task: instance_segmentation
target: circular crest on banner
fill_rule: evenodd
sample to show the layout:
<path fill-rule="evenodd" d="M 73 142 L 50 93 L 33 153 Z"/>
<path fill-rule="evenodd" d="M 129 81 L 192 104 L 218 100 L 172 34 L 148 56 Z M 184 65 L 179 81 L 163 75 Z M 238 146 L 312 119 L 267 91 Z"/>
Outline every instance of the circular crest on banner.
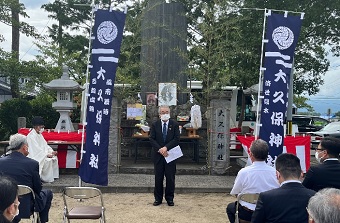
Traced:
<path fill-rule="evenodd" d="M 289 48 L 292 44 L 294 40 L 294 33 L 288 27 L 282 26 L 278 26 L 280 27 L 275 28 L 272 34 L 272 38 L 274 42 L 278 47 L 281 51 L 282 50 Z"/>
<path fill-rule="evenodd" d="M 97 30 L 97 36 L 99 41 L 103 44 L 108 44 L 114 40 L 115 39 L 116 39 L 118 33 L 118 29 L 116 25 L 111 21 L 103 21 L 99 26 Z"/>

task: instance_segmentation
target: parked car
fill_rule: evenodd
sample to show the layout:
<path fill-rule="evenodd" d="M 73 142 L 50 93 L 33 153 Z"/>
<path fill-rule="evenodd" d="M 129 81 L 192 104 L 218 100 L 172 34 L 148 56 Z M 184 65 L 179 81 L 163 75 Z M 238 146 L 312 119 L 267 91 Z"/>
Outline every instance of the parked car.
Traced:
<path fill-rule="evenodd" d="M 298 130 L 300 133 L 303 132 L 313 132 L 321 130 L 323 127 L 330 123 L 329 121 L 320 117 L 316 116 L 298 115 L 293 115 L 292 118 L 292 124 L 296 124 L 298 126 Z"/>
<path fill-rule="evenodd" d="M 323 128 L 319 131 L 313 132 L 308 133 L 311 135 L 311 147 L 312 149 L 316 149 L 321 139 L 328 136 L 333 137 L 340 138 L 340 122 L 332 122 L 328 124 Z"/>

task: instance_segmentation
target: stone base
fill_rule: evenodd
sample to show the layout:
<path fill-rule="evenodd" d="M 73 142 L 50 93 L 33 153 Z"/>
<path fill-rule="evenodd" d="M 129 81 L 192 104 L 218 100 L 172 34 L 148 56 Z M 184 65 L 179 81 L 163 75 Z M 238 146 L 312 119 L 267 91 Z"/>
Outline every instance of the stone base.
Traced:
<path fill-rule="evenodd" d="M 212 172 L 213 174 L 222 175 L 226 173 L 229 168 L 229 162 L 225 161 L 214 161 L 214 166 L 213 164 Z"/>

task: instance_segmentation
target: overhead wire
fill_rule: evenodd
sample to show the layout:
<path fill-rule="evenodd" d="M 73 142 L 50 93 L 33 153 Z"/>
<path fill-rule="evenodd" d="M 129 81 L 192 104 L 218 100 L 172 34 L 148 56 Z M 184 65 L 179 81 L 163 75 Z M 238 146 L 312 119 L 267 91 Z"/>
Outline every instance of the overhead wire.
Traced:
<path fill-rule="evenodd" d="M 20 57 L 20 60 L 22 60 L 31 49 L 35 44 L 36 43 L 32 43 L 30 47 L 28 49 L 24 54 L 24 55 Z M 41 35 L 45 30 L 48 26 L 48 25 L 52 18 L 49 18 L 49 19 L 46 24 L 42 30 L 39 34 L 40 37 Z"/>

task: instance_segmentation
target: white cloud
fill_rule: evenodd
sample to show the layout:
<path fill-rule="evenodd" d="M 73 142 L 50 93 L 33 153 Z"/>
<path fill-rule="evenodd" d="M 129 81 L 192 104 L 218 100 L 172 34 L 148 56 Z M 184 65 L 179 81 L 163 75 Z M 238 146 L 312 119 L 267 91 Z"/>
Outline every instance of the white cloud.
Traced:
<path fill-rule="evenodd" d="M 325 73 L 324 80 L 324 84 L 320 87 L 320 91 L 316 95 L 310 96 L 310 101 L 308 102 L 315 110 L 323 115 L 327 114 L 327 109 L 331 109 L 332 113 L 340 111 L 340 57 L 333 57 L 329 54 L 328 58 L 330 61 L 330 70 Z"/>
<path fill-rule="evenodd" d="M 44 35 L 48 32 L 47 26 L 51 26 L 52 22 L 48 17 L 48 13 L 44 10 L 39 7 L 34 8 L 26 8 L 26 12 L 31 18 L 19 18 L 23 21 L 35 27 L 38 33 Z M 31 37 L 27 37 L 25 34 L 20 34 L 20 58 L 23 60 L 32 60 L 37 53 L 37 48 L 34 43 L 35 39 Z M 0 47 L 7 51 L 11 51 L 11 27 L 8 26 L 0 22 L 0 30 L 4 30 L 3 34 L 5 38 L 4 42 L 0 43 Z"/>

